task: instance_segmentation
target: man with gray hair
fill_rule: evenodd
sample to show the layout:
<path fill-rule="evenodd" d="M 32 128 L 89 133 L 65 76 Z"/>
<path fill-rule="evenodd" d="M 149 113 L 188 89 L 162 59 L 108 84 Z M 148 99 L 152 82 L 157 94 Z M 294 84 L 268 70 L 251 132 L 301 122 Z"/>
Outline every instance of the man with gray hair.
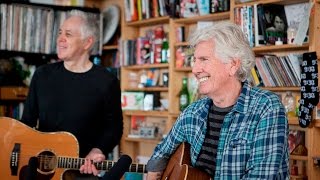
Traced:
<path fill-rule="evenodd" d="M 179 116 L 171 130 L 163 141 L 156 147 L 152 156 L 147 165 L 148 179 L 159 179 L 167 166 L 168 161 L 179 145 L 183 143 L 190 143 L 190 151 L 191 165 L 206 173 L 214 179 L 289 179 L 288 127 L 288 123 L 285 110 L 278 96 L 274 93 L 251 86 L 247 79 L 255 62 L 255 57 L 244 34 L 238 26 L 229 22 L 219 22 L 211 26 L 201 29 L 197 29 L 193 34 L 190 40 L 191 46 L 195 48 L 192 71 L 199 84 L 198 91 L 205 97 L 189 105 Z"/>
<path fill-rule="evenodd" d="M 36 127 L 37 121 L 39 119 L 39 126 L 38 130 L 45 132 L 66 131 L 72 133 L 78 139 L 80 150 L 80 157 L 85 157 L 86 161 L 80 168 L 72 179 L 77 179 L 83 176 L 92 180 L 91 174 L 96 176 L 99 172 L 91 162 L 99 162 L 105 160 L 106 156 L 120 141 L 123 131 L 123 120 L 121 106 L 120 87 L 119 80 L 112 74 L 103 67 L 95 65 L 89 60 L 90 54 L 95 43 L 99 37 L 97 20 L 92 18 L 82 11 L 75 10 L 70 13 L 70 15 L 61 25 L 57 39 L 57 55 L 62 61 L 56 63 L 44 65 L 37 69 L 32 79 L 22 118 L 22 122 L 32 127 Z"/>

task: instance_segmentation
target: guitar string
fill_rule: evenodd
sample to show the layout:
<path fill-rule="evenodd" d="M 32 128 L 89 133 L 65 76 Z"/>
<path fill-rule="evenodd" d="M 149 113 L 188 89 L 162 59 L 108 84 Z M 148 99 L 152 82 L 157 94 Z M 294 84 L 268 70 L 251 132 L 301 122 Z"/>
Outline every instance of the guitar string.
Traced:
<path fill-rule="evenodd" d="M 59 156 L 43 155 L 38 155 L 37 158 L 40 159 L 39 163 L 43 163 L 47 164 L 51 162 L 54 158 L 55 159 L 59 158 L 58 159 L 57 161 L 59 161 L 59 159 L 66 159 L 70 160 L 66 162 L 63 163 L 70 163 L 69 161 L 72 160 L 77 160 L 77 164 L 81 161 L 85 161 L 85 158 L 79 158 L 71 157 Z M 132 171 L 132 167 L 133 167 L 137 170 L 132 172 L 143 172 L 144 172 L 145 167 L 146 165 L 144 164 L 132 163 L 129 168 Z M 108 168 L 109 165 L 110 167 L 109 163 L 112 163 L 111 167 L 112 166 L 114 165 L 115 161 L 111 161 L 105 160 L 106 161 L 98 162 L 92 162 L 96 165 L 98 165 L 103 164 L 107 166 L 106 168 Z M 25 160 L 26 160 L 30 159 L 31 155 L 28 157 L 21 157 L 18 159 Z M 20 155 L 20 153 L 15 153 L 18 155 Z M 64 164 L 62 163 L 64 162 L 60 162 L 60 164 Z M 59 165 L 59 162 L 56 162 L 56 164 L 58 163 Z M 85 163 L 80 163 L 81 165 Z"/>

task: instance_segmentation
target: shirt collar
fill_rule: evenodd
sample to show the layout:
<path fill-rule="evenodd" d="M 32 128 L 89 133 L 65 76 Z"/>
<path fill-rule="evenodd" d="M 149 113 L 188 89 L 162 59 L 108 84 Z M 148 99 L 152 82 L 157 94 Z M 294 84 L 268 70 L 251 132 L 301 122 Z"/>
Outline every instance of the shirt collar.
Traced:
<path fill-rule="evenodd" d="M 250 95 L 252 88 L 249 82 L 248 81 L 244 81 L 242 84 L 242 89 L 240 93 L 240 95 L 237 100 L 232 110 L 240 113 L 246 113 L 248 110 L 249 105 L 250 101 L 250 99 L 255 98 L 250 96 Z"/>

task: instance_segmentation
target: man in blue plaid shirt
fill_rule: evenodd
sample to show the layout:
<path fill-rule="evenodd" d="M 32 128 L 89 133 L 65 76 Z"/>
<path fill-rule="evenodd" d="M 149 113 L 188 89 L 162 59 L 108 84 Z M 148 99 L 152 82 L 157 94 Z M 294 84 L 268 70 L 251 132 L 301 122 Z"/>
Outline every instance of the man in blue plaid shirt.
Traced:
<path fill-rule="evenodd" d="M 190 155 L 192 165 L 207 173 L 214 179 L 289 179 L 289 157 L 287 136 L 289 128 L 285 110 L 278 96 L 274 93 L 251 86 L 247 79 L 250 75 L 251 68 L 255 65 L 255 58 L 246 37 L 238 26 L 229 22 L 221 22 L 211 26 L 196 30 L 191 38 L 190 43 L 195 49 L 193 66 L 192 71 L 199 83 L 198 91 L 205 97 L 189 105 L 180 115 L 168 135 L 156 148 L 147 166 L 149 180 L 160 179 L 170 157 L 181 143 L 186 142 L 190 144 Z"/>

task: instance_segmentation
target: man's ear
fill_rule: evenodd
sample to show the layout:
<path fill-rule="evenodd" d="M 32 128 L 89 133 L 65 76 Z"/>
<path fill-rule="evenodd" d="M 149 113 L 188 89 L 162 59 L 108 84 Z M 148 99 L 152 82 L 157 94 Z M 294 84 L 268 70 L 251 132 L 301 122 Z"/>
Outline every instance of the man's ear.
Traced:
<path fill-rule="evenodd" d="M 240 68 L 241 62 L 238 58 L 235 58 L 231 60 L 230 67 L 230 72 L 229 72 L 231 76 L 235 75 L 239 68 Z"/>
<path fill-rule="evenodd" d="M 88 50 L 92 47 L 94 42 L 94 38 L 91 36 L 89 36 L 89 37 L 85 39 L 84 45 L 84 49 L 87 50 Z"/>

